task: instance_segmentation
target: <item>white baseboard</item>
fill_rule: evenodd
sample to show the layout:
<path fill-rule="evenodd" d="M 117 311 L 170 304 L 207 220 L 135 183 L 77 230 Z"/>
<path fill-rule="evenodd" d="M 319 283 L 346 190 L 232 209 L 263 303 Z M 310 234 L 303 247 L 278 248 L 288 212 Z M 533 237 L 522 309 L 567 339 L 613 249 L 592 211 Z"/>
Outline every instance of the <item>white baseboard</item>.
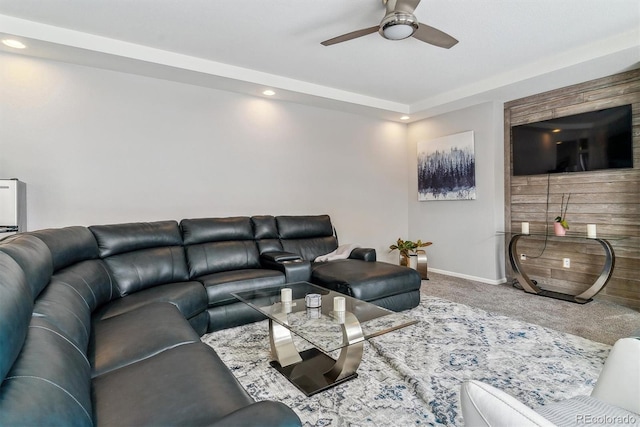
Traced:
<path fill-rule="evenodd" d="M 495 279 L 490 279 L 468 275 L 449 271 L 432 268 L 429 268 L 429 272 L 434 272 L 440 274 L 451 276 L 479 282 L 488 284 L 493 285 L 497 285 L 502 284 L 507 282 L 507 278 Z"/>

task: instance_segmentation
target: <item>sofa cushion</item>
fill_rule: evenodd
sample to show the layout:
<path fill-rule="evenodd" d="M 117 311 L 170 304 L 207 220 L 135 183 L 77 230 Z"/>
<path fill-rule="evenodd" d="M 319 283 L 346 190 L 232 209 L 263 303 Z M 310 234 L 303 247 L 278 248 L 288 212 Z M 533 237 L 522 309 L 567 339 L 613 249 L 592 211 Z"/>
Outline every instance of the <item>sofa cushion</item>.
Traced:
<path fill-rule="evenodd" d="M 59 282 L 70 288 L 81 297 L 91 313 L 99 307 L 115 298 L 119 298 L 119 292 L 112 278 L 104 261 L 99 259 L 91 260 L 81 261 L 75 264 L 69 266 L 55 273 L 51 279 L 51 283 Z"/>
<path fill-rule="evenodd" d="M 138 362 L 96 377 L 93 381 L 94 421 L 96 425 L 106 426 L 185 425 L 208 425 L 241 408 L 249 405 L 254 402 L 213 350 L 203 343 L 193 343 L 179 346 Z"/>
<path fill-rule="evenodd" d="M 105 259 L 110 271 L 119 290 L 121 297 L 149 288 L 166 283 L 188 281 L 188 272 L 183 248 L 179 246 L 169 246 L 139 250 L 112 256 Z"/>
<path fill-rule="evenodd" d="M 181 228 L 185 245 L 191 245 L 200 243 L 211 242 L 237 240 L 253 240 L 253 232 L 251 220 L 247 217 L 230 217 L 228 218 L 212 218 L 184 219 L 179 223 Z"/>
<path fill-rule="evenodd" d="M 84 353 L 63 336 L 49 328 L 47 324 L 40 319 L 33 317 L 23 349 L 8 375 L 4 380 L 0 389 L 0 425 L 12 425 L 39 426 L 43 425 L 88 426 L 92 425 L 92 414 L 90 382 L 90 367 Z"/>
<path fill-rule="evenodd" d="M 21 351 L 22 346 L 26 337 L 33 307 L 33 302 L 25 274 L 17 262 L 6 253 L 0 252 L 0 325 L 3 325 L 0 329 L 0 385 Z"/>
<path fill-rule="evenodd" d="M 101 255 L 107 264 L 122 296 L 137 292 L 141 290 L 163 284 L 188 280 L 188 272 L 182 244 L 182 238 L 176 221 L 160 221 L 151 223 L 136 223 L 93 226 L 89 227 L 97 240 Z"/>
<path fill-rule="evenodd" d="M 297 239 L 319 237 L 332 237 L 334 232 L 329 215 L 318 215 L 316 216 L 277 216 L 276 219 L 280 239 Z"/>
<path fill-rule="evenodd" d="M 138 309 L 109 318 L 95 321 L 92 326 L 91 341 L 88 354 L 92 369 L 92 377 L 108 372 L 153 356 L 165 350 L 189 343 L 200 342 L 199 337 L 176 307 L 169 303 L 151 303 Z M 161 333 L 149 333 L 156 330 Z"/>
<path fill-rule="evenodd" d="M 170 246 L 178 246 L 182 245 L 182 238 L 176 221 L 158 221 L 149 223 L 133 223 L 89 226 L 89 228 L 94 235 L 98 243 L 101 257 L 106 257 L 117 254 L 151 248 Z"/>
<path fill-rule="evenodd" d="M 45 229 L 30 233 L 42 240 L 47 246 L 51 253 L 54 271 L 56 271 L 84 260 L 95 259 L 99 258 L 99 252 L 97 243 L 93 235 L 88 228 L 80 226 L 74 226 L 57 229 Z"/>
<path fill-rule="evenodd" d="M 416 270 L 384 262 L 370 262 L 359 260 L 344 259 L 328 262 L 318 262 L 312 264 L 312 282 L 319 285 L 351 296 L 364 301 L 369 301 L 404 293 L 419 291 L 421 283 L 421 277 Z"/>
<path fill-rule="evenodd" d="M 329 215 L 320 215 L 318 216 L 278 216 L 276 219 L 280 241 L 282 246 L 282 250 L 300 255 L 304 259 L 310 261 L 315 260 L 318 256 L 327 254 L 337 249 L 338 245 L 337 239 L 334 235 Z"/>
<path fill-rule="evenodd" d="M 239 302 L 230 292 L 240 292 L 260 288 L 276 287 L 285 283 L 285 278 L 284 274 L 275 270 L 259 269 L 244 269 L 211 274 L 197 278 L 204 284 L 208 297 L 209 307 L 224 305 Z"/>
<path fill-rule="evenodd" d="M 207 274 L 231 270 L 260 268 L 259 254 L 255 242 L 251 241 L 236 241 L 214 242 L 188 246 L 185 248 L 188 259 L 190 277 L 195 278 Z"/>
<path fill-rule="evenodd" d="M 53 272 L 53 266 L 51 254 L 45 243 L 36 237 L 29 234 L 17 234 L 4 239 L 0 243 L 0 252 L 4 252 L 10 255 L 20 266 L 24 272 L 31 292 L 33 301 L 49 282 L 51 276 Z"/>
<path fill-rule="evenodd" d="M 92 260 L 82 261 L 64 268 L 57 273 L 53 275 L 49 284 L 37 299 L 33 311 L 33 315 L 47 322 L 52 329 L 61 334 L 85 352 L 88 346 L 91 328 L 91 314 L 97 307 L 110 300 L 115 293 L 112 281 L 102 260 L 96 259 Z"/>
<path fill-rule="evenodd" d="M 258 249 L 254 237 L 251 220 L 247 217 L 233 217 L 231 218 L 218 218 L 186 219 L 181 221 L 181 227 L 184 237 L 190 277 L 195 278 L 206 274 L 239 269 L 260 268 Z"/>
<path fill-rule="evenodd" d="M 70 287 L 59 281 L 54 281 L 48 285 L 37 300 L 33 312 L 33 316 L 45 323 L 47 327 L 59 334 L 71 342 L 85 354 L 89 341 L 91 326 L 91 311 L 81 296 Z"/>
<path fill-rule="evenodd" d="M 134 310 L 154 302 L 169 302 L 175 305 L 185 318 L 189 319 L 202 313 L 207 307 L 207 294 L 202 284 L 194 281 L 171 283 L 153 287 L 122 298 L 116 299 L 96 310 L 93 315 L 94 320 L 106 319 L 115 316 Z"/>

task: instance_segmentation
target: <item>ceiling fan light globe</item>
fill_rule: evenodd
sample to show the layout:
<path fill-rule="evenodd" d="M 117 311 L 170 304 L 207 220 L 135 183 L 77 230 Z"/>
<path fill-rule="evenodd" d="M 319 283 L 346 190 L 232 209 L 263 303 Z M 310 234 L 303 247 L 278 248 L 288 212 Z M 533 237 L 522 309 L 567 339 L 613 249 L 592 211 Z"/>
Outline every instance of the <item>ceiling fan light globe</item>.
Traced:
<path fill-rule="evenodd" d="M 418 29 L 418 24 L 415 18 L 412 14 L 395 12 L 388 15 L 381 21 L 379 33 L 385 38 L 391 40 L 401 40 L 410 37 Z"/>
<path fill-rule="evenodd" d="M 405 24 L 398 24 L 394 25 L 389 25 L 383 29 L 383 35 L 386 39 L 393 40 L 401 40 L 407 38 L 411 36 L 415 30 L 412 26 Z"/>

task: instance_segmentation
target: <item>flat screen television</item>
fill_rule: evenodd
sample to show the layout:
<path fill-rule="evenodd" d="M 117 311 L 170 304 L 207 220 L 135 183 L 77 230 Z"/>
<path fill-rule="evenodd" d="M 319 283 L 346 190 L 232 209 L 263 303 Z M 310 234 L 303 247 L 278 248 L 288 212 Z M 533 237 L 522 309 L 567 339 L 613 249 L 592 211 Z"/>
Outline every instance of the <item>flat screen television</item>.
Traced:
<path fill-rule="evenodd" d="M 590 171 L 604 169 L 633 168 L 632 108 L 630 104 L 616 107 L 511 127 L 513 176 Z"/>

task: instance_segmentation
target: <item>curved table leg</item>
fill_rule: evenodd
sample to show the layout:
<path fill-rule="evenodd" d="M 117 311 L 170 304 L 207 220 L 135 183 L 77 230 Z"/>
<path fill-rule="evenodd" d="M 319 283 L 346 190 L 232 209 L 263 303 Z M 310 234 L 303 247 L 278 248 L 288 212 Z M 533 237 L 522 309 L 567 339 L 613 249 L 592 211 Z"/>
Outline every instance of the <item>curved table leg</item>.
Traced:
<path fill-rule="evenodd" d="M 543 291 L 533 283 L 528 276 L 522 269 L 521 265 L 519 261 L 516 247 L 518 240 L 523 236 L 516 233 L 512 238 L 509 244 L 509 256 L 511 265 L 517 280 L 526 292 L 536 294 L 538 294 Z"/>
<path fill-rule="evenodd" d="M 597 279 L 592 286 L 580 294 L 575 296 L 576 301 L 581 302 L 587 302 L 603 288 L 611 277 L 615 263 L 615 255 L 611 244 L 605 240 L 596 238 L 595 240 L 603 246 L 605 253 L 605 264 L 602 271 Z"/>
<path fill-rule="evenodd" d="M 344 312 L 344 322 L 341 322 L 343 337 L 343 342 L 345 345 L 341 350 L 338 358 L 335 364 L 324 375 L 330 382 L 335 382 L 355 374 L 358 367 L 362 359 L 364 339 L 364 335 L 362 331 L 361 326 L 355 315 L 349 312 Z"/>
<path fill-rule="evenodd" d="M 294 344 L 291 332 L 285 327 L 273 320 L 269 318 L 269 334 L 272 360 L 276 361 L 283 367 L 302 362 L 302 360 Z M 272 314 L 277 318 L 286 323 L 286 313 L 279 312 Z"/>

